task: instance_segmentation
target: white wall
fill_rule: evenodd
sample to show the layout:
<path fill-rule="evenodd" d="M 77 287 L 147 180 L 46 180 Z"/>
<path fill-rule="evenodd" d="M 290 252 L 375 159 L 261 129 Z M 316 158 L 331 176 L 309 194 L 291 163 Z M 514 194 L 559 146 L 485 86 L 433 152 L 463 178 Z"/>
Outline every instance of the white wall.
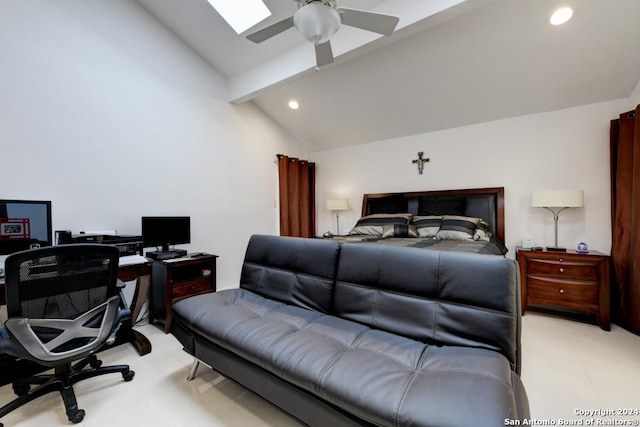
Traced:
<path fill-rule="evenodd" d="M 636 86 L 629 98 L 628 102 L 629 108 L 630 109 L 635 109 L 638 104 L 640 104 L 640 81 L 639 81 Z"/>
<path fill-rule="evenodd" d="M 60 2 L 25 0 L 5 0 L 0 3 L 0 198 L 52 200 L 54 229 L 89 230 L 115 229 L 122 234 L 139 234 L 141 215 L 190 215 L 192 219 L 192 244 L 184 248 L 219 254 L 218 287 L 226 287 L 237 283 L 247 241 L 251 233 L 278 233 L 274 203 L 277 196 L 276 153 L 307 157 L 307 149 L 251 104 L 236 106 L 226 103 L 227 89 L 223 78 L 133 1 L 125 0 L 67 0 Z"/>
<path fill-rule="evenodd" d="M 0 198 L 53 200 L 53 229 L 115 229 L 122 233 L 139 234 L 141 215 L 183 214 L 192 216 L 192 250 L 220 254 L 218 280 L 220 287 L 236 285 L 247 239 L 254 232 L 277 234 L 277 173 L 275 153 L 309 158 L 308 150 L 251 104 L 236 106 L 226 103 L 227 89 L 223 78 L 132 0 L 66 0 L 62 3 L 31 0 L 3 0 L 0 9 Z M 335 230 L 335 221 L 323 207 L 327 198 L 346 195 L 352 208 L 342 215 L 341 229 L 351 228 L 359 216 L 362 193 L 371 192 L 502 186 L 506 188 L 507 245 L 511 248 L 523 238 L 533 238 L 546 245 L 553 241 L 553 228 L 550 213 L 529 207 L 529 191 L 540 188 L 584 188 L 587 206 L 562 213 L 559 243 L 572 247 L 582 240 L 607 253 L 610 248 L 608 138 L 609 120 L 640 103 L 640 83 L 628 99 L 311 154 L 318 166 L 318 199 L 319 231 Z M 421 177 L 410 162 L 420 150 L 432 159 Z"/>
<path fill-rule="evenodd" d="M 341 230 L 348 231 L 360 216 L 363 193 L 452 189 L 501 186 L 505 188 L 506 243 L 513 258 L 515 245 L 527 238 L 535 240 L 541 245 L 553 245 L 553 217 L 549 211 L 529 207 L 531 191 L 541 189 L 582 189 L 585 193 L 585 208 L 562 211 L 559 224 L 559 244 L 574 249 L 580 241 L 586 241 L 592 249 L 610 253 L 609 127 L 611 119 L 636 106 L 632 98 L 539 114 L 526 116 L 356 146 L 312 153 L 312 159 L 317 162 L 318 214 L 319 232 L 330 229 L 335 232 L 335 218 L 323 208 L 327 198 L 348 197 L 351 209 L 341 214 Z M 431 161 L 424 166 L 424 175 L 418 175 L 417 166 L 410 162 L 422 150 Z"/>

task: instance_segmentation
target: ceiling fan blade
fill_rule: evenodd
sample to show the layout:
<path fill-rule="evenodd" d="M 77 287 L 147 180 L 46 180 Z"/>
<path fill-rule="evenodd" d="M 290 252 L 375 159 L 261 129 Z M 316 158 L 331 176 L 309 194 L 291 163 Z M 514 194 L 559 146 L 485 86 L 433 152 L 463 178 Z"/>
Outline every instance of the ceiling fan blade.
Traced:
<path fill-rule="evenodd" d="M 283 20 L 250 34 L 245 37 L 255 43 L 260 43 L 294 26 L 293 17 L 290 17 Z"/>
<path fill-rule="evenodd" d="M 315 47 L 316 58 L 317 66 L 323 66 L 332 63 L 334 59 L 331 46 L 330 41 L 328 41 L 322 44 L 316 44 Z"/>
<path fill-rule="evenodd" d="M 342 24 L 385 35 L 391 35 L 395 29 L 399 21 L 398 17 L 354 9 L 342 8 L 337 9 L 341 16 L 342 20 Z"/>

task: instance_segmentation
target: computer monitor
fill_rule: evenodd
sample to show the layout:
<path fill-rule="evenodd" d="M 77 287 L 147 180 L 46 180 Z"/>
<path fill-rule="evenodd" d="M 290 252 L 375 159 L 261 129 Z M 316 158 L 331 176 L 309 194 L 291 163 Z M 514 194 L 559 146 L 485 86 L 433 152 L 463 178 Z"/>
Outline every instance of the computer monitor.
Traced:
<path fill-rule="evenodd" d="M 143 245 L 145 248 L 154 247 L 161 247 L 162 252 L 168 252 L 171 246 L 181 244 L 186 244 L 190 243 L 190 216 L 142 216 L 142 229 Z"/>
<path fill-rule="evenodd" d="M 6 255 L 16 252 L 36 247 L 52 246 L 52 238 L 51 201 L 11 200 L 0 200 L 0 255 Z"/>

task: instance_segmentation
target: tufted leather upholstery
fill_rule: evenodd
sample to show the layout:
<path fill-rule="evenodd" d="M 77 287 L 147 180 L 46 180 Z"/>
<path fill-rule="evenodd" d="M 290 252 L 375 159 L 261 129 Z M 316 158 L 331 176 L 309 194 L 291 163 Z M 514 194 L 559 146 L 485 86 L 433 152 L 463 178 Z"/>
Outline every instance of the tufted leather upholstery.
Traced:
<path fill-rule="evenodd" d="M 254 236 L 249 245 L 241 279 L 241 288 L 187 298 L 174 306 L 175 333 L 187 350 L 202 358 L 194 340 L 221 347 L 300 389 L 370 424 L 389 426 L 451 426 L 504 425 L 504 419 L 522 419 L 529 416 L 526 395 L 516 372 L 519 320 L 516 299 L 517 273 L 513 262 L 502 257 L 447 253 L 372 245 L 337 245 L 334 241 Z M 334 294 L 331 273 L 337 278 Z M 215 360 L 205 360 L 216 368 Z"/>
<path fill-rule="evenodd" d="M 275 236 L 253 236 L 247 249 L 241 275 L 241 287 L 256 293 L 276 300 L 326 313 L 331 310 L 333 291 L 340 247 L 338 243 L 330 240 L 306 239 L 285 239 Z"/>
<path fill-rule="evenodd" d="M 429 343 L 484 348 L 502 353 L 515 369 L 517 364 L 517 327 L 518 323 L 517 272 L 515 262 L 496 256 L 449 252 L 419 251 L 409 248 L 378 245 L 344 245 L 340 258 L 335 295 L 335 315 L 362 323 L 371 327 Z"/>

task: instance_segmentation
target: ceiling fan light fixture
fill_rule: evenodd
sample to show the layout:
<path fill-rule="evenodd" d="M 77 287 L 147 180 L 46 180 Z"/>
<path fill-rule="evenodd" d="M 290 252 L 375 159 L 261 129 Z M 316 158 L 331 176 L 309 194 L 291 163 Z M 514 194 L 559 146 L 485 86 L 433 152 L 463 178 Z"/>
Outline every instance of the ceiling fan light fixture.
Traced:
<path fill-rule="evenodd" d="M 556 10 L 552 15 L 550 19 L 550 23 L 555 26 L 561 25 L 565 23 L 570 20 L 573 14 L 573 10 L 568 7 L 563 7 Z"/>
<path fill-rule="evenodd" d="M 311 3 L 303 6 L 297 10 L 294 16 L 294 25 L 296 28 L 305 39 L 315 44 L 322 44 L 328 41 L 338 29 L 341 23 L 341 19 L 339 13 L 333 8 L 321 3 Z"/>

